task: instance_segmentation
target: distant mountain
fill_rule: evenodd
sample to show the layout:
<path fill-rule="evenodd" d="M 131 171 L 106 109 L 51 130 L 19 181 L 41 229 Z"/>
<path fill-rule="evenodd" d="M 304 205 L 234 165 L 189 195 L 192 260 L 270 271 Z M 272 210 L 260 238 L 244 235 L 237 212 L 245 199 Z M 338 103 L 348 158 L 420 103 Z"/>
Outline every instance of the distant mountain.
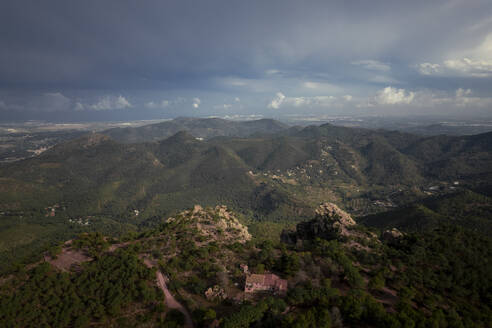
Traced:
<path fill-rule="evenodd" d="M 116 128 L 107 130 L 102 133 L 122 143 L 134 143 L 156 141 L 169 137 L 180 131 L 186 131 L 196 137 L 209 139 L 208 138 L 223 136 L 246 137 L 255 134 L 273 134 L 284 130 L 288 128 L 286 124 L 270 119 L 264 119 L 249 121 L 231 121 L 218 118 L 177 118 L 170 121 L 138 127 Z"/>
<path fill-rule="evenodd" d="M 492 129 L 490 122 L 486 122 L 482 125 L 478 122 L 468 124 L 449 124 L 439 123 L 428 125 L 421 125 L 409 127 L 402 128 L 403 131 L 410 133 L 429 136 L 434 135 L 472 135 L 490 132 Z"/>
<path fill-rule="evenodd" d="M 451 191 L 464 186 L 492 185 L 492 133 L 462 137 L 436 137 L 422 138 L 404 133 L 339 127 L 327 124 L 319 127 L 310 127 L 300 130 L 283 130 L 279 134 L 254 136 L 248 138 L 226 137 L 200 141 L 189 132 L 181 131 L 166 139 L 155 143 L 123 144 L 103 134 L 93 134 L 57 145 L 35 158 L 0 166 L 2 208 L 20 207 L 38 204 L 45 207 L 53 203 L 64 201 L 85 212 L 123 213 L 136 206 L 150 210 L 154 208 L 179 209 L 190 205 L 193 201 L 207 204 L 219 201 L 247 210 L 255 207 L 259 195 L 276 200 L 272 212 L 285 205 L 290 208 L 294 204 L 303 208 L 308 204 L 316 204 L 330 199 L 349 206 L 351 201 L 358 199 L 367 204 L 368 199 L 384 201 L 389 197 L 398 203 L 407 202 L 414 196 L 422 197 L 430 187 Z M 255 126 L 277 123 L 264 120 L 260 123 L 242 122 Z M 205 121 L 189 120 L 199 125 Z M 261 213 L 265 208 L 255 208 Z M 23 190 L 22 195 L 15 190 Z"/>

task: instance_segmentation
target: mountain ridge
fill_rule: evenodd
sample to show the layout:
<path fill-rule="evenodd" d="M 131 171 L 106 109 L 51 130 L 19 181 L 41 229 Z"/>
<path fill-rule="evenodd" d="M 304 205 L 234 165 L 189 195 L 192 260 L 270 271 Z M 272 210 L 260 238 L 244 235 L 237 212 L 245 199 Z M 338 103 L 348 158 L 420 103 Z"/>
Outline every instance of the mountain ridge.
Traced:
<path fill-rule="evenodd" d="M 140 127 L 115 128 L 103 131 L 101 133 L 113 138 L 115 140 L 124 143 L 137 143 L 155 141 L 159 141 L 171 136 L 180 131 L 187 131 L 196 137 L 209 139 L 213 137 L 226 136 L 246 137 L 255 134 L 263 135 L 276 133 L 284 130 L 288 128 L 286 124 L 270 119 L 263 119 L 248 121 L 231 121 L 219 118 L 202 118 L 181 117 L 172 120 Z"/>

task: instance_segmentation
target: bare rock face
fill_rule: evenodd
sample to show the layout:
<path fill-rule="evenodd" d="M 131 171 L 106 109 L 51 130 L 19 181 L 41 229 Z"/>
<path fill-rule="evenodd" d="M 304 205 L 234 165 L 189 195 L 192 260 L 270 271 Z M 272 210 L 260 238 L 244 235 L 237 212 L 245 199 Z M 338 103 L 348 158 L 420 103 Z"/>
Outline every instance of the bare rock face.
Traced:
<path fill-rule="evenodd" d="M 192 211 L 193 214 L 196 214 L 202 211 L 203 211 L 203 210 L 202 206 L 198 205 L 195 205 Z"/>
<path fill-rule="evenodd" d="M 235 242 L 244 243 L 252 239 L 247 227 L 240 223 L 235 214 L 223 205 L 219 205 L 214 208 L 209 208 L 205 209 L 199 205 L 195 205 L 193 209 L 181 212 L 177 217 L 171 217 L 166 220 L 167 224 L 178 221 L 186 221 L 187 227 L 194 227 L 204 236 L 208 236 L 217 240 L 221 240 L 225 242 Z"/>
<path fill-rule="evenodd" d="M 215 207 L 215 212 L 219 218 L 218 223 L 217 221 L 217 226 L 225 230 L 226 234 L 229 231 L 234 233 L 235 236 L 231 236 L 231 240 L 232 239 L 236 238 L 238 242 L 243 243 L 249 240 L 251 240 L 251 236 L 248 231 L 247 227 L 241 224 L 237 218 L 229 211 L 225 205 Z"/>
<path fill-rule="evenodd" d="M 397 229 L 396 228 L 392 228 L 394 229 L 384 231 L 382 234 L 382 240 L 386 241 L 387 243 L 394 244 L 399 242 L 404 236 L 404 234 Z"/>
<path fill-rule="evenodd" d="M 336 221 L 336 222 L 342 226 L 349 226 L 356 225 L 356 223 L 351 217 L 348 213 L 342 210 L 336 205 L 332 203 L 325 203 L 320 205 L 316 211 L 317 217 L 326 217 Z"/>
<path fill-rule="evenodd" d="M 300 240 L 311 240 L 317 238 L 329 240 L 337 239 L 339 236 L 348 235 L 348 227 L 356 225 L 356 223 L 349 214 L 342 210 L 337 205 L 330 203 L 323 203 L 316 211 L 316 215 L 313 220 L 299 223 L 296 227 L 296 231 L 283 231 L 281 237 L 283 242 L 291 244 L 295 244 Z"/>

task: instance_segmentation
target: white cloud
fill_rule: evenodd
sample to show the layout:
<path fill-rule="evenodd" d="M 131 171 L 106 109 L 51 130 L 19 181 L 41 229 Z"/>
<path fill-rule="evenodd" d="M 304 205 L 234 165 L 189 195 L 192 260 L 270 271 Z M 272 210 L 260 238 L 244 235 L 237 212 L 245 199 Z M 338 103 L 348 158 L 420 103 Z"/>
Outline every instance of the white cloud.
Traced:
<path fill-rule="evenodd" d="M 281 107 L 321 107 L 334 105 L 337 98 L 333 96 L 313 96 L 307 97 L 303 96 L 299 97 L 287 97 L 282 92 L 278 92 L 268 105 L 268 108 L 274 109 L 278 109 Z"/>
<path fill-rule="evenodd" d="M 304 82 L 304 86 L 307 88 L 312 89 L 319 89 L 320 85 L 319 83 L 307 81 L 308 82 Z"/>
<path fill-rule="evenodd" d="M 440 72 L 440 66 L 439 64 L 435 64 L 426 62 L 424 63 L 418 64 L 417 67 L 419 71 L 422 75 L 432 75 Z"/>
<path fill-rule="evenodd" d="M 449 69 L 474 77 L 488 77 L 492 76 L 492 60 L 475 60 L 468 58 L 464 58 L 462 59 L 453 59 L 444 61 L 444 65 Z"/>
<path fill-rule="evenodd" d="M 52 102 L 54 106 L 58 106 L 63 107 L 69 104 L 70 104 L 70 99 L 62 94 L 58 92 L 54 92 L 56 93 L 46 93 L 43 95 L 45 99 L 46 99 Z"/>
<path fill-rule="evenodd" d="M 353 65 L 360 66 L 364 68 L 369 70 L 380 71 L 387 71 L 391 70 L 391 66 L 389 64 L 385 63 L 375 60 L 357 60 L 359 61 L 354 61 L 350 63 Z"/>
<path fill-rule="evenodd" d="M 306 89 L 311 92 L 314 91 L 321 93 L 337 93 L 342 91 L 343 90 L 339 87 L 330 83 L 320 82 L 307 81 L 302 83 L 302 87 Z"/>
<path fill-rule="evenodd" d="M 163 100 L 159 102 L 157 102 L 151 101 L 146 103 L 145 106 L 146 108 L 153 109 L 163 109 L 169 106 L 170 104 L 171 103 L 167 100 Z"/>
<path fill-rule="evenodd" d="M 336 97 L 332 96 L 315 96 L 313 97 L 290 97 L 286 98 L 285 103 L 296 107 L 307 106 L 322 106 L 331 105 L 336 99 Z"/>
<path fill-rule="evenodd" d="M 444 110 L 457 109 L 465 107 L 468 108 L 489 108 L 492 104 L 492 97 L 482 97 L 474 96 L 472 89 L 466 89 L 460 88 L 451 93 L 432 90 L 422 90 L 414 93 L 414 97 L 411 103 L 414 108 L 441 108 Z"/>
<path fill-rule="evenodd" d="M 99 100 L 99 102 L 88 107 L 91 109 L 96 110 L 106 110 L 121 109 L 128 108 L 132 107 L 132 104 L 124 97 L 120 95 L 116 97 L 110 96 L 105 96 Z"/>
<path fill-rule="evenodd" d="M 240 102 L 241 101 L 239 97 L 235 97 L 234 101 L 236 102 Z"/>
<path fill-rule="evenodd" d="M 472 89 L 464 89 L 460 88 L 456 90 L 454 102 L 457 106 L 462 107 L 472 107 L 481 108 L 488 107 L 492 106 L 492 97 L 477 97 L 472 95 Z"/>
<path fill-rule="evenodd" d="M 1 100 L 0 101 L 0 109 L 6 109 L 7 106 L 5 102 Z"/>
<path fill-rule="evenodd" d="M 268 75 L 276 75 L 281 73 L 282 72 L 276 69 L 270 69 L 266 71 L 265 74 Z"/>
<path fill-rule="evenodd" d="M 269 104 L 267 107 L 273 109 L 279 109 L 283 102 L 286 97 L 283 93 L 279 92 L 278 92 L 275 97 Z"/>
<path fill-rule="evenodd" d="M 451 76 L 458 75 L 462 76 L 483 78 L 484 77 L 492 77 L 492 60 L 482 60 L 471 59 L 467 57 L 462 58 L 445 60 L 442 64 L 424 63 L 418 64 L 417 68 L 421 75 L 444 75 Z"/>
<path fill-rule="evenodd" d="M 471 89 L 465 89 L 467 90 L 460 88 L 456 90 L 455 94 L 457 98 L 461 97 L 465 97 L 471 95 L 472 92 Z"/>
<path fill-rule="evenodd" d="M 82 103 L 78 102 L 76 102 L 74 106 L 74 110 L 79 111 L 84 110 L 85 108 L 85 107 Z"/>
<path fill-rule="evenodd" d="M 388 86 L 377 93 L 375 100 L 378 104 L 386 105 L 410 104 L 414 100 L 415 96 L 415 92 L 408 92 L 403 89 L 398 89 Z"/>
<path fill-rule="evenodd" d="M 197 107 L 198 109 L 201 103 L 201 100 L 200 99 L 196 97 L 197 98 L 193 98 L 193 107 L 197 109 Z"/>
<path fill-rule="evenodd" d="M 346 101 L 350 101 L 354 98 L 350 95 L 344 95 L 342 98 Z"/>
<path fill-rule="evenodd" d="M 481 44 L 477 47 L 458 52 L 448 54 L 445 58 L 442 63 L 422 63 L 416 66 L 417 68 L 422 75 L 442 75 L 453 76 L 457 75 L 461 76 L 482 78 L 487 77 L 492 77 L 492 32 L 485 37 L 485 38 Z"/>

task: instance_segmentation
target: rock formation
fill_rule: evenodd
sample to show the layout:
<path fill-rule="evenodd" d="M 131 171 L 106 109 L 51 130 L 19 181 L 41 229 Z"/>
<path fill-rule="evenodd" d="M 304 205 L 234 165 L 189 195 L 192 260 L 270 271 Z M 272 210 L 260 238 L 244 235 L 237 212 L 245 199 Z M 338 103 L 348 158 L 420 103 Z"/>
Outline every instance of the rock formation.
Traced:
<path fill-rule="evenodd" d="M 382 234 L 381 239 L 386 242 L 390 244 L 395 244 L 399 242 L 404 235 L 404 234 L 397 229 L 396 228 L 392 228 L 394 229 L 384 231 Z"/>
<path fill-rule="evenodd" d="M 217 240 L 244 243 L 252 238 L 247 227 L 240 223 L 236 216 L 233 212 L 229 211 L 227 207 L 223 205 L 219 205 L 214 208 L 209 208 L 205 209 L 199 205 L 195 205 L 192 210 L 183 211 L 175 217 L 171 217 L 166 220 L 167 223 L 170 223 L 184 220 L 188 229 L 192 227 L 196 228 L 201 235 L 212 237 Z"/>
<path fill-rule="evenodd" d="M 328 240 L 332 240 L 348 234 L 348 227 L 356 225 L 355 221 L 351 218 L 349 214 L 342 210 L 334 204 L 330 203 L 323 203 L 316 211 L 316 215 L 314 219 L 309 221 L 299 223 L 296 227 L 296 231 L 283 231 L 281 237 L 282 241 L 287 243 L 294 244 L 301 240 L 312 240 L 316 238 L 320 238 Z"/>

